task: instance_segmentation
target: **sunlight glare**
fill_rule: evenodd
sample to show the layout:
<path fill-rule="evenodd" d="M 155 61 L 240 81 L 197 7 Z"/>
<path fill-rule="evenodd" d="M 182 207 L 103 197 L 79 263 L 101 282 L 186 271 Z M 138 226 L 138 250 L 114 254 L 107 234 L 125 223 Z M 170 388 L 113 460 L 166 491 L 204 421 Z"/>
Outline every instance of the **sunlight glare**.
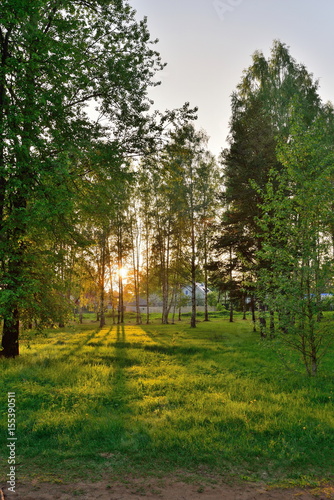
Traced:
<path fill-rule="evenodd" d="M 119 269 L 118 272 L 120 276 L 120 277 L 124 279 L 127 275 L 128 274 L 128 270 L 125 268 L 123 267 Z"/>

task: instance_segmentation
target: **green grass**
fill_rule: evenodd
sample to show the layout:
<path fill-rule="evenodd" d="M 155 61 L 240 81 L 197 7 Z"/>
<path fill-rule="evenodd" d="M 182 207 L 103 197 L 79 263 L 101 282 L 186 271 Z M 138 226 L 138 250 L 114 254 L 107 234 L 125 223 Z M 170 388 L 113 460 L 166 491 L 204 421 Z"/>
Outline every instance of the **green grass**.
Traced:
<path fill-rule="evenodd" d="M 16 392 L 17 416 L 17 458 L 20 476 L 66 480 L 76 477 L 97 477 L 104 474 L 151 473 L 158 475 L 174 471 L 213 472 L 236 478 L 274 482 L 286 481 L 296 484 L 313 484 L 317 481 L 333 479 L 334 419 L 333 405 L 334 389 L 334 365 L 332 353 L 328 356 L 318 377 L 310 379 L 303 373 L 286 371 L 269 341 L 260 341 L 258 334 L 252 332 L 251 322 L 238 319 L 233 325 L 226 319 L 217 317 L 208 323 L 200 322 L 195 330 L 184 321 L 171 325 L 160 325 L 157 320 L 150 325 L 108 326 L 100 330 L 92 323 L 47 332 L 46 336 L 22 341 L 21 356 L 14 360 L 1 360 L 1 443 L 7 442 L 6 403 L 8 391 Z M 1 467 L 4 481 L 7 467 L 6 449 L 3 445 Z"/>

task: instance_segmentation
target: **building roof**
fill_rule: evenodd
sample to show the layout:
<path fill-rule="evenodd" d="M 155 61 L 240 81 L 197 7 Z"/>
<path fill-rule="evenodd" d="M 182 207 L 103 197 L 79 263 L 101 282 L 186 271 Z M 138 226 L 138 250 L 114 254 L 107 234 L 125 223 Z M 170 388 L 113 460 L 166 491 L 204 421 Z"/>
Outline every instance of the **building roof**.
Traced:
<path fill-rule="evenodd" d="M 147 307 L 147 300 L 145 299 L 140 297 L 139 300 L 139 306 L 142 307 Z M 131 301 L 133 302 L 125 302 L 124 305 L 127 306 L 131 306 L 136 307 L 136 301 Z"/>

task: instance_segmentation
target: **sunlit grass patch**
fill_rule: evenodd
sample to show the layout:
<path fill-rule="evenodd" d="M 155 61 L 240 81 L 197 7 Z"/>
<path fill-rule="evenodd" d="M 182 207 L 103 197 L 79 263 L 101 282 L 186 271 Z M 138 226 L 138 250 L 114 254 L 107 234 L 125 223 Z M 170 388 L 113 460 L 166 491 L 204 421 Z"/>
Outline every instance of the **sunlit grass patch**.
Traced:
<path fill-rule="evenodd" d="M 206 463 L 213 470 L 261 478 L 264 470 L 269 478 L 295 478 L 305 476 L 305 471 L 313 478 L 330 477 L 333 469 L 334 424 L 332 376 L 323 375 L 313 380 L 284 371 L 278 359 L 252 331 L 250 322 L 239 320 L 232 324 L 225 320 L 218 319 L 208 323 L 199 323 L 195 331 L 184 322 L 173 325 L 108 325 L 102 329 L 90 324 L 72 327 L 62 331 L 50 330 L 45 337 L 37 337 L 22 345 L 22 356 L 14 360 L 1 360 L 2 376 L 2 393 L 4 404 L 6 391 L 15 391 L 17 399 L 17 416 L 22 475 L 34 469 L 44 474 L 53 470 L 62 475 L 75 470 L 78 475 L 98 470 L 103 461 L 110 472 L 144 467 L 163 470 L 192 469 Z M 6 423 L 3 418 L 1 430 L 5 440 Z"/>

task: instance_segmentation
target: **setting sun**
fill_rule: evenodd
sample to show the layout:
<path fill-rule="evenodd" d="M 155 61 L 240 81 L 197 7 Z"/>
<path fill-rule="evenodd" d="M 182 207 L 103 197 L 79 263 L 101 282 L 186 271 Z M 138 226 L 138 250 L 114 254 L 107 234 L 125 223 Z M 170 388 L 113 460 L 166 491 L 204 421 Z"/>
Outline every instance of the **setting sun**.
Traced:
<path fill-rule="evenodd" d="M 118 270 L 118 275 L 119 273 L 120 277 L 124 279 L 127 275 L 128 273 L 128 269 L 127 269 L 123 267 Z"/>

